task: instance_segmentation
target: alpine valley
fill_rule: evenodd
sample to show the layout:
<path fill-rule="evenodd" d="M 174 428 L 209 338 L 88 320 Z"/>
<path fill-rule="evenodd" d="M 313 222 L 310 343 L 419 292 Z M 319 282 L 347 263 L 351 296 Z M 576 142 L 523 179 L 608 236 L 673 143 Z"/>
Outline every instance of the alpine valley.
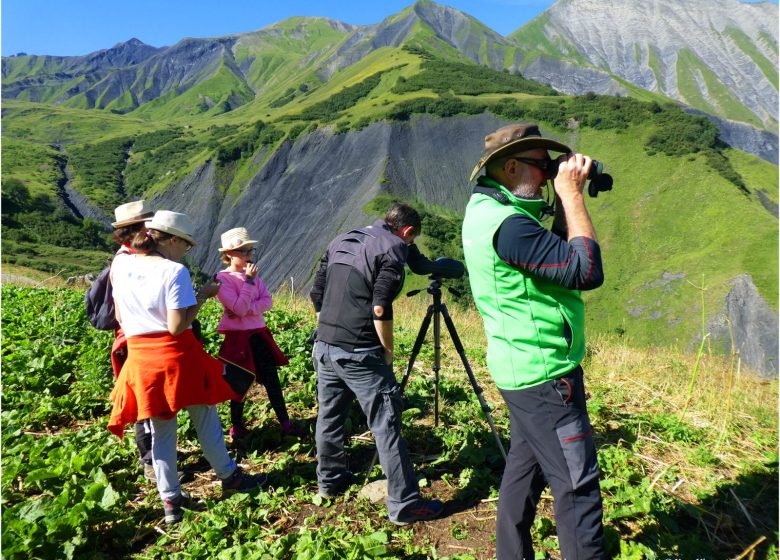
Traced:
<path fill-rule="evenodd" d="M 134 39 L 81 57 L 18 55 L 2 58 L 2 262 L 72 275 L 99 271 L 112 251 L 107 236 L 115 205 L 145 197 L 156 208 L 187 212 L 198 226 L 192 269 L 213 273 L 219 267 L 219 235 L 242 224 L 263 244 L 258 259 L 263 279 L 273 290 L 286 283 L 305 293 L 318 259 L 332 236 L 375 219 L 392 199 L 409 200 L 425 211 L 422 249 L 432 256 L 460 257 L 460 219 L 471 190 L 467 175 L 480 155 L 485 134 L 514 121 L 538 122 L 543 132 L 603 162 L 615 181 L 614 189 L 588 201 L 604 254 L 606 283 L 587 295 L 589 331 L 619 333 L 642 345 L 674 345 L 687 350 L 698 348 L 703 336 L 719 351 L 738 350 L 744 363 L 765 377 L 778 375 L 778 6 L 772 3 L 741 3 L 735 0 L 561 0 L 530 22 L 504 38 L 465 13 L 427 0 L 420 1 L 374 25 L 362 26 L 320 18 L 295 17 L 257 31 L 215 38 L 187 38 L 170 47 L 152 47 Z M 415 288 L 425 284 L 420 277 L 408 280 Z"/>

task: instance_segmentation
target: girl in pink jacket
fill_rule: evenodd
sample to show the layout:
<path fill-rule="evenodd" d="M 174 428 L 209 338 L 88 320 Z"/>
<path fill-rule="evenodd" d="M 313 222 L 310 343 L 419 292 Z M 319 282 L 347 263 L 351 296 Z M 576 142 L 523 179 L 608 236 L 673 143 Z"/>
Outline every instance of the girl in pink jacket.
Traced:
<path fill-rule="evenodd" d="M 224 309 L 224 314 L 217 330 L 225 336 L 219 355 L 222 360 L 233 364 L 253 373 L 259 383 L 264 385 L 271 405 L 280 421 L 282 430 L 287 435 L 300 436 L 304 433 L 290 421 L 281 388 L 277 368 L 290 362 L 276 344 L 265 323 L 263 313 L 272 308 L 272 296 L 258 276 L 258 266 L 251 261 L 257 241 L 250 240 L 246 228 L 234 228 L 221 235 L 222 246 L 219 250 L 227 267 L 216 275 L 222 286 L 217 296 Z M 230 435 L 234 440 L 243 438 L 249 433 L 244 423 L 243 415 L 244 401 L 230 401 Z"/>

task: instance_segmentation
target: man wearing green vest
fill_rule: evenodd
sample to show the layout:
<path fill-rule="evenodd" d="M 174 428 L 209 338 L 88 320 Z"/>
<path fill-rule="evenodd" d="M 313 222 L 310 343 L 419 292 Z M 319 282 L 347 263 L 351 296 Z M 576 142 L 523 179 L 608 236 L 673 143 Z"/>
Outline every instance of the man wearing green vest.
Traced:
<path fill-rule="evenodd" d="M 547 482 L 552 491 L 561 557 L 567 560 L 604 559 L 602 510 L 597 459 L 586 407 L 581 361 L 584 355 L 584 305 L 579 291 L 600 287 L 603 282 L 600 248 L 582 194 L 592 159 L 572 152 L 567 146 L 543 137 L 535 124 L 512 124 L 486 136 L 484 153 L 472 172 L 471 180 L 485 167 L 467 206 L 462 231 L 465 258 L 474 300 L 483 319 L 488 341 L 487 366 L 507 405 L 510 414 L 511 446 L 499 493 L 496 542 L 498 560 L 533 559 L 531 529 L 542 490 Z M 547 205 L 540 192 L 548 180 L 552 180 L 556 198 L 554 222 L 551 231 L 543 227 L 540 220 Z M 553 162 L 548 149 L 565 154 Z"/>

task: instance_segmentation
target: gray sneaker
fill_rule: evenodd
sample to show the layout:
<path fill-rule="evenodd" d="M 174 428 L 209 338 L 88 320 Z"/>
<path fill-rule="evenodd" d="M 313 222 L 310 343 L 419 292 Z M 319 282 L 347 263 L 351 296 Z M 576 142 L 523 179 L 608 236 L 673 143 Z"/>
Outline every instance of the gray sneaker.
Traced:
<path fill-rule="evenodd" d="M 164 501 L 164 510 L 165 516 L 164 520 L 166 524 L 174 524 L 179 522 L 183 519 L 184 513 L 184 509 L 188 509 L 194 511 L 202 511 L 205 507 L 202 501 L 190 497 L 186 492 L 182 491 L 178 497 Z"/>

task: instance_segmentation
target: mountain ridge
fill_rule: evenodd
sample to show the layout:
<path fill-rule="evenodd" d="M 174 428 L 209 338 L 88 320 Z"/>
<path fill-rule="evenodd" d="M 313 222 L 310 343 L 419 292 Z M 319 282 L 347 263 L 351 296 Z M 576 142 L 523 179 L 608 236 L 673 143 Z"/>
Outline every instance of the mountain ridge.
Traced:
<path fill-rule="evenodd" d="M 593 71 L 619 77 L 644 89 L 658 92 L 715 116 L 776 130 L 778 97 L 777 56 L 778 35 L 776 23 L 778 16 L 777 5 L 766 2 L 756 4 L 727 0 L 697 0 L 683 4 L 669 0 L 608 0 L 594 4 L 585 0 L 560 0 L 541 15 L 508 36 L 518 41 L 528 53 L 536 49 L 538 58 L 549 56 L 559 59 L 576 54 Z M 593 84 L 595 93 L 624 93 L 619 84 L 604 77 Z M 541 72 L 538 65 L 524 69 L 526 76 L 548 82 L 552 76 Z M 559 79 L 554 87 L 571 94 L 584 94 L 583 86 L 568 85 Z M 575 73 L 578 67 L 570 63 L 566 68 Z M 690 22 L 704 20 L 694 26 Z"/>
<path fill-rule="evenodd" d="M 506 67 L 526 62 L 525 54 L 465 14 L 428 2 L 420 2 L 376 25 L 374 34 L 322 18 L 292 18 L 259 31 L 208 39 L 187 39 L 154 53 L 135 41 L 123 43 L 102 59 L 117 65 L 137 57 L 143 61 L 77 79 L 65 74 L 48 89 L 45 75 L 27 76 L 36 82 L 27 95 L 42 97 L 45 103 L 8 98 L 3 106 L 3 260 L 92 267 L 78 251 L 99 246 L 99 222 L 110 224 L 112 208 L 129 199 L 146 198 L 159 208 L 188 212 L 199 226 L 191 263 L 210 273 L 218 266 L 215 246 L 220 232 L 242 224 L 264 241 L 260 259 L 265 281 L 274 289 L 292 277 L 299 291 L 310 281 L 313 263 L 331 235 L 373 219 L 373 208 L 393 197 L 413 201 L 428 212 L 426 231 L 439 256 L 458 256 L 456 223 L 471 189 L 465 178 L 481 152 L 482 138 L 496 127 L 520 120 L 538 122 L 546 134 L 606 163 L 616 182 L 615 190 L 589 202 L 608 260 L 608 286 L 589 297 L 594 329 L 627 333 L 643 344 L 659 343 L 695 347 L 699 315 L 725 314 L 745 339 L 768 340 L 777 329 L 762 323 L 759 334 L 726 303 L 733 279 L 749 273 L 735 301 L 756 300 L 754 317 L 771 317 L 777 305 L 776 251 L 766 249 L 777 244 L 777 167 L 718 142 L 718 130 L 703 117 L 687 115 L 676 103 L 584 63 L 579 67 L 631 91 L 631 97 L 568 96 L 526 79 Z M 771 154 L 772 134 L 741 124 L 744 128 L 734 146 L 750 137 L 756 151 Z M 31 59 L 3 59 L 3 70 L 17 79 Z M 755 368 L 777 367 L 769 353 L 754 352 Z M 685 288 L 701 276 L 704 297 Z M 49 61 L 50 78 L 65 67 L 61 61 Z M 90 66 L 82 59 L 68 68 L 82 71 Z M 564 70 L 572 62 L 548 59 Z M 494 63 L 496 68 L 476 63 L 471 57 Z M 21 217 L 6 214 L 15 204 Z M 95 250 L 88 258 L 103 260 Z M 75 218 L 66 203 L 79 210 Z"/>
<path fill-rule="evenodd" d="M 143 118 L 215 116 L 251 103 L 263 111 L 263 105 L 298 98 L 297 87 L 310 91 L 378 49 L 412 45 L 447 60 L 467 60 L 499 70 L 518 72 L 568 94 L 581 95 L 589 91 L 611 95 L 642 95 L 645 90 L 677 100 L 709 115 L 732 145 L 777 163 L 777 54 L 777 32 L 749 20 L 746 16 L 721 16 L 705 8 L 714 4 L 728 11 L 738 3 L 740 13 L 755 13 L 756 7 L 731 0 L 701 0 L 685 8 L 667 0 L 592 5 L 584 0 L 561 0 L 529 23 L 504 38 L 464 12 L 427 0 L 421 0 L 373 25 L 355 26 L 327 18 L 292 17 L 258 30 L 205 39 L 186 38 L 169 47 L 151 47 L 133 39 L 81 57 L 3 57 L 3 97 L 56 103 L 123 113 L 136 112 Z M 747 32 L 719 33 L 718 52 L 742 53 L 741 63 L 728 76 L 730 87 L 722 86 L 718 73 L 680 38 L 686 36 L 696 37 L 696 44 L 711 43 L 702 26 L 695 33 L 670 16 L 677 12 L 690 15 L 687 21 L 696 21 L 700 12 L 723 31 L 731 21 L 745 22 Z M 677 35 L 677 44 L 666 39 L 658 45 L 634 40 L 642 36 L 664 36 Z M 609 11 L 627 15 L 622 26 L 602 16 Z M 686 76 L 682 87 L 675 87 L 677 73 Z M 640 25 L 650 14 L 655 26 Z M 770 4 L 761 9 L 776 14 L 776 6 Z M 774 136 L 767 145 L 764 129 Z"/>

